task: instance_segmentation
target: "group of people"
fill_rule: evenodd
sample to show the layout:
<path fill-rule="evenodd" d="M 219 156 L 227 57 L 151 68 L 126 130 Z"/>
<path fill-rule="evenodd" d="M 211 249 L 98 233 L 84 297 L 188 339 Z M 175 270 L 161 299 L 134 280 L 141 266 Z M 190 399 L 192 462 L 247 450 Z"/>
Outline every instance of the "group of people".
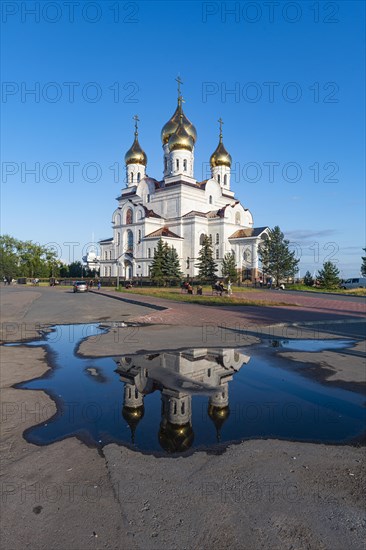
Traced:
<path fill-rule="evenodd" d="M 268 276 L 264 282 L 263 276 L 258 279 L 256 277 L 254 284 L 255 288 L 259 282 L 259 287 L 262 288 L 268 287 L 266 288 L 271 289 L 273 288 L 273 278 Z M 281 290 L 285 290 L 285 285 L 282 283 L 281 283 L 278 288 Z"/>
<path fill-rule="evenodd" d="M 224 286 L 224 282 L 222 281 L 217 281 L 213 286 L 213 291 L 215 291 L 220 294 L 221 297 L 224 292 L 227 293 L 230 297 L 232 293 L 232 284 L 229 278 L 227 285 L 227 287 Z"/>

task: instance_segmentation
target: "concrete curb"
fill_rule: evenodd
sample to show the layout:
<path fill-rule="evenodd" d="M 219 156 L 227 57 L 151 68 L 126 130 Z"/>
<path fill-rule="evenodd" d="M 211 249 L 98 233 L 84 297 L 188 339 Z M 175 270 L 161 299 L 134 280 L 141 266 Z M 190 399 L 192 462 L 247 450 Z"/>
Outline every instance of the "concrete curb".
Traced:
<path fill-rule="evenodd" d="M 102 291 L 94 290 L 89 290 L 89 293 L 90 292 L 97 295 L 103 296 L 122 301 L 135 305 L 137 305 L 149 308 L 155 310 L 161 311 L 169 309 L 169 308 L 162 306 L 157 305 L 144 302 L 131 299 L 116 295 L 114 295 L 111 293 L 106 293 Z"/>

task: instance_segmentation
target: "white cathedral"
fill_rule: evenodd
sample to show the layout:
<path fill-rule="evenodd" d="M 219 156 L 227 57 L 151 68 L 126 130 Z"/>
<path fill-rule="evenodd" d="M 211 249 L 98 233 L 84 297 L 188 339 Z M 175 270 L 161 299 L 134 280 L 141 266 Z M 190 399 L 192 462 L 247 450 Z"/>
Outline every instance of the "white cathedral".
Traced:
<path fill-rule="evenodd" d="M 125 155 L 126 173 L 126 186 L 117 199 L 118 205 L 112 216 L 113 237 L 100 241 L 100 278 L 117 277 L 128 279 L 149 277 L 149 270 L 159 238 L 176 248 L 181 264 L 181 269 L 186 277 L 193 278 L 199 273 L 196 264 L 204 235 L 209 235 L 220 277 L 222 259 L 226 253 L 234 254 L 238 270 L 243 270 L 244 278 L 255 278 L 258 273 L 258 261 L 257 248 L 262 239 L 267 237 L 268 227 L 253 228 L 253 215 L 235 197 L 230 185 L 232 157 L 224 147 L 221 118 L 220 123 L 219 143 L 210 158 L 211 178 L 200 182 L 194 178 L 194 155 L 197 136 L 196 129 L 183 112 L 183 99 L 180 92 L 181 81 L 178 77 L 178 103 L 174 114 L 163 127 L 161 133 L 164 168 L 163 179 L 155 179 L 147 175 L 147 157 L 140 145 L 138 137 L 138 117 L 135 115 L 135 137 L 132 145 Z"/>

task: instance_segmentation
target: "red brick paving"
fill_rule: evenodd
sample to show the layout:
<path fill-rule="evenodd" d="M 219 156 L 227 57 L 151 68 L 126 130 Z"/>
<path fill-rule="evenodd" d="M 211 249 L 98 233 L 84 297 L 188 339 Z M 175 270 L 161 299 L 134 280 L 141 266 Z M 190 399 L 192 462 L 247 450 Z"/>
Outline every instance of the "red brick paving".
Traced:
<path fill-rule="evenodd" d="M 233 326 L 237 324 L 254 324 L 262 326 L 281 323 L 292 323 L 338 321 L 365 317 L 365 302 L 360 302 L 331 299 L 319 295 L 313 296 L 302 294 L 297 295 L 281 293 L 273 290 L 273 294 L 267 291 L 254 293 L 249 295 L 243 292 L 234 295 L 250 299 L 286 302 L 297 306 L 230 306 L 204 306 L 172 301 L 144 295 L 139 295 L 134 293 L 117 295 L 114 290 L 103 290 L 99 293 L 110 296 L 113 291 L 113 297 L 123 300 L 128 299 L 138 302 L 166 307 L 168 309 L 161 311 L 151 310 L 151 313 L 129 319 L 137 322 L 181 326 L 201 326 L 208 323 L 219 325 Z"/>

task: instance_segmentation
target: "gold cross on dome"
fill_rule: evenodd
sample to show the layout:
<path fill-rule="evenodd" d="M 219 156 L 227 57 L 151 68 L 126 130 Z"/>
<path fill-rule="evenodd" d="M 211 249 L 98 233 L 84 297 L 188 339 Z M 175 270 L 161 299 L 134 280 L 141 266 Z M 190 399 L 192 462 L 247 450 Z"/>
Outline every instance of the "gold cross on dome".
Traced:
<path fill-rule="evenodd" d="M 138 133 L 138 123 L 140 120 L 138 116 L 139 115 L 134 115 L 133 118 L 135 121 L 135 133 Z"/>
<path fill-rule="evenodd" d="M 220 119 L 218 121 L 220 125 L 220 135 L 222 135 L 222 126 L 224 123 L 222 119 L 221 120 L 221 116 Z"/>
<path fill-rule="evenodd" d="M 180 87 L 183 82 L 178 74 L 178 77 L 175 79 L 178 84 L 178 96 L 182 95 L 181 94 L 181 90 Z"/>

